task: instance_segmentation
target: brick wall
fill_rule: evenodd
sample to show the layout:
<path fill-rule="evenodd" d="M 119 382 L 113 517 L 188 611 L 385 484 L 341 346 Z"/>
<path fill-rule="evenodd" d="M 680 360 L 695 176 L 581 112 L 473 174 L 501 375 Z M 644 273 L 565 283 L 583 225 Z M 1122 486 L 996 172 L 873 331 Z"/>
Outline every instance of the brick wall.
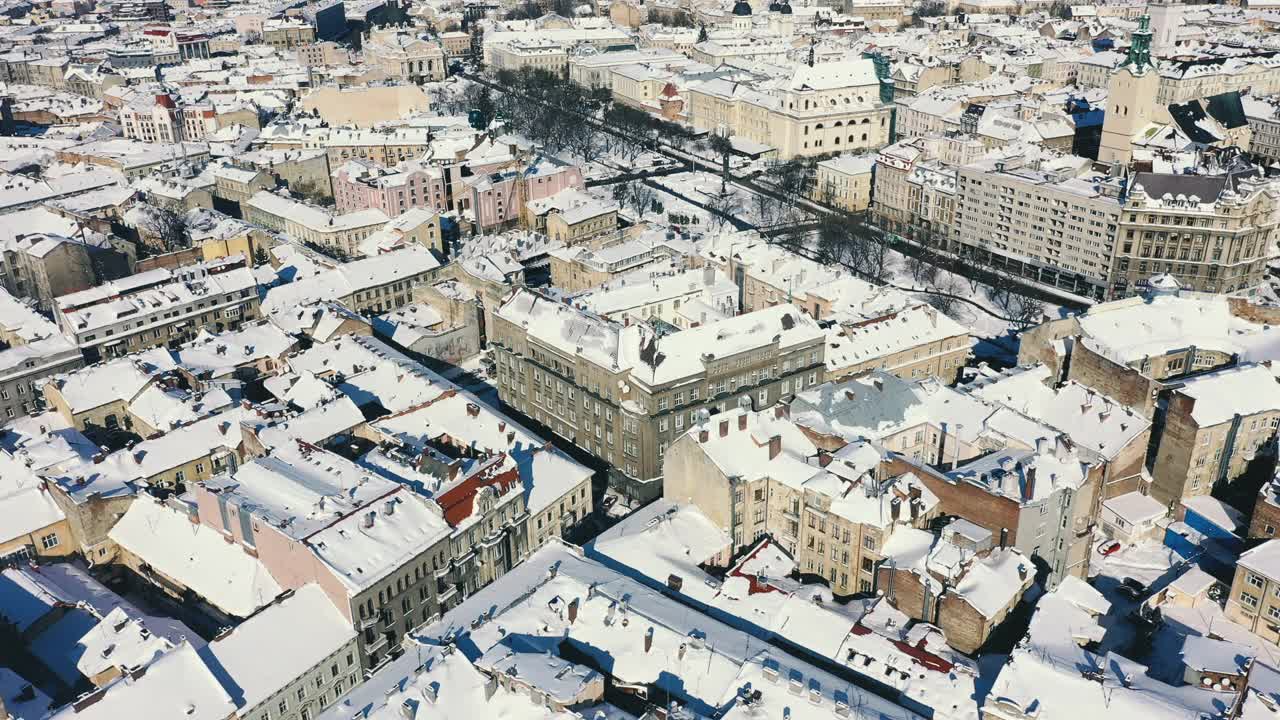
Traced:
<path fill-rule="evenodd" d="M 890 476 L 911 472 L 921 479 L 925 486 L 940 499 L 939 507 L 942 514 L 959 516 L 991 531 L 995 541 L 999 542 L 1001 530 L 1008 529 L 1007 543 L 1011 545 L 1016 543 L 1019 509 L 1018 503 L 1011 499 L 994 495 L 979 487 L 965 483 L 956 483 L 933 471 L 898 458 L 893 458 L 886 463 L 886 474 Z"/>
<path fill-rule="evenodd" d="M 1145 377 L 1135 369 L 1118 364 L 1094 352 L 1083 343 L 1078 342 L 1073 349 L 1068 377 L 1088 386 L 1124 405 L 1129 405 L 1149 419 L 1152 414 L 1152 381 Z"/>
<path fill-rule="evenodd" d="M 1255 504 L 1248 531 L 1248 538 L 1273 538 L 1280 534 L 1280 506 L 1269 500 L 1270 495 L 1268 487 L 1264 487 Z"/>

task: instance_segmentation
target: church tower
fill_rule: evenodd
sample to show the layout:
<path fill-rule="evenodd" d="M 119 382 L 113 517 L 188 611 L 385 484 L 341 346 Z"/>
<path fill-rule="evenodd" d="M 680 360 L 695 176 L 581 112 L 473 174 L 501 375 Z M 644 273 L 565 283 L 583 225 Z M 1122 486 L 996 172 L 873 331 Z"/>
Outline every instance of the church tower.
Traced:
<path fill-rule="evenodd" d="M 1151 59 L 1151 40 L 1150 17 L 1143 15 L 1139 21 L 1139 27 L 1132 35 L 1127 59 L 1111 76 L 1108 87 L 1107 109 L 1105 114 L 1098 160 L 1127 166 L 1132 154 L 1132 137 L 1156 117 L 1156 100 L 1159 87 L 1159 75 Z"/>
<path fill-rule="evenodd" d="M 1152 39 L 1151 51 L 1157 57 L 1165 57 L 1175 53 L 1178 34 L 1183 22 L 1183 15 L 1184 5 L 1170 0 L 1154 0 L 1148 4 L 1147 11 L 1151 19 Z"/>

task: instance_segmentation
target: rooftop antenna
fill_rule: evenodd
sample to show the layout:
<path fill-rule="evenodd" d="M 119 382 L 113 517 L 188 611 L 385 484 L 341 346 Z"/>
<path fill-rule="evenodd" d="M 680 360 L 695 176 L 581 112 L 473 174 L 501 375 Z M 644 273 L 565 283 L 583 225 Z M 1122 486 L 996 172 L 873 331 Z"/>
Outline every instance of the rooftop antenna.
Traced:
<path fill-rule="evenodd" d="M 811 41 L 808 53 L 807 63 L 809 67 L 814 67 L 815 63 L 816 33 L 815 35 L 811 36 Z"/>

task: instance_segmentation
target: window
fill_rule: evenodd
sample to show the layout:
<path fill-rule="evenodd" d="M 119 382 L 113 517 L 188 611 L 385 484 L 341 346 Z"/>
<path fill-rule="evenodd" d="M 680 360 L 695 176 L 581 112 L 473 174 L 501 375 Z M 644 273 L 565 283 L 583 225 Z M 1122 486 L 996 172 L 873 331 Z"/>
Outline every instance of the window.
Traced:
<path fill-rule="evenodd" d="M 174 479 L 175 483 L 185 483 L 185 471 L 180 470 L 175 472 Z"/>
<path fill-rule="evenodd" d="M 51 533 L 41 537 L 41 542 L 42 546 L 46 551 L 57 547 L 60 543 L 59 539 L 56 533 Z"/>
<path fill-rule="evenodd" d="M 1252 595 L 1246 592 L 1242 592 L 1240 595 L 1240 600 L 1242 604 L 1250 608 L 1256 608 L 1258 604 L 1258 599 Z"/>
<path fill-rule="evenodd" d="M 1264 587 L 1265 581 L 1261 577 L 1251 573 L 1247 573 L 1246 578 L 1246 582 L 1253 587 L 1260 588 Z"/>

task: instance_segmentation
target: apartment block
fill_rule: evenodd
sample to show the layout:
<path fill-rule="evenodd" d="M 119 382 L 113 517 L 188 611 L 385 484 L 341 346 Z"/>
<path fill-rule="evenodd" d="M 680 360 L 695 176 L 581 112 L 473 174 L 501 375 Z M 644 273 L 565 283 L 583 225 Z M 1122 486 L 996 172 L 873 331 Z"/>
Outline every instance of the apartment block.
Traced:
<path fill-rule="evenodd" d="M 1206 292 L 1237 293 L 1253 290 L 1263 281 L 1276 239 L 1277 209 L 1280 205 L 1280 185 L 1260 177 L 1207 176 L 1137 173 L 1123 204 L 1110 275 L 1110 297 L 1124 297 L 1144 290 L 1153 276 L 1162 275 L 1176 279 L 1182 288 Z"/>
<path fill-rule="evenodd" d="M 771 308 L 659 337 L 646 325 L 623 326 L 524 289 L 513 292 L 497 310 L 488 336 L 497 360 L 499 393 L 502 401 L 614 467 L 612 482 L 633 498 L 652 498 L 660 492 L 662 459 L 671 443 L 706 413 L 715 414 L 742 407 L 765 409 L 784 397 L 824 380 L 824 335 L 817 323 L 790 306 Z"/>
<path fill-rule="evenodd" d="M 1272 539 L 1242 554 L 1237 563 L 1225 609 L 1226 616 L 1261 637 L 1273 643 L 1280 643 L 1280 540 Z"/>
<path fill-rule="evenodd" d="M 450 560 L 449 528 L 439 507 L 394 482 L 369 473 L 352 462 L 302 442 L 280 445 L 271 455 L 243 465 L 232 474 L 206 480 L 194 487 L 199 523 L 216 530 L 257 558 L 285 589 L 316 582 L 356 631 L 360 668 L 367 670 L 386 660 L 404 635 L 441 612 L 436 572 Z M 394 543 L 395 553 L 378 550 Z M 305 506 L 287 499 L 304 498 Z"/>
<path fill-rule="evenodd" d="M 958 185 L 960 203 L 955 215 L 959 231 L 956 250 L 964 256 L 1005 267 L 1010 272 L 1081 295 L 1101 298 L 1106 296 L 1112 248 L 1121 217 L 1119 182 L 1112 178 L 1076 175 L 1084 159 L 1074 158 L 1061 167 L 1031 167 L 1017 159 L 984 160 L 959 168 Z"/>
<path fill-rule="evenodd" d="M 676 441 L 664 461 L 663 496 L 668 501 L 692 504 L 732 538 L 734 552 L 748 548 L 768 534 L 794 557 L 801 573 L 821 577 L 838 596 L 873 591 L 877 566 L 883 558 L 883 548 L 897 528 L 908 526 L 924 528 L 936 514 L 938 500 L 908 475 L 886 475 L 882 448 L 867 441 L 853 442 L 833 452 L 817 448 L 780 408 L 754 411 L 743 407 L 702 420 Z"/>
<path fill-rule="evenodd" d="M 39 387 L 43 378 L 77 369 L 83 365 L 83 357 L 79 350 L 57 327 L 40 315 L 5 292 L 0 291 L 0 412 L 5 420 L 38 413 L 43 407 L 43 398 Z"/>
<path fill-rule="evenodd" d="M 241 255 L 170 270 L 159 269 L 137 274 L 58 298 L 56 317 L 61 330 L 78 345 L 91 363 L 102 357 L 114 357 L 156 346 L 181 343 L 194 337 L 203 327 L 220 331 L 237 329 L 245 321 L 259 317 L 259 301 L 256 281 Z"/>
<path fill-rule="evenodd" d="M 387 224 L 389 218 L 387 214 L 375 208 L 340 214 L 321 207 L 298 201 L 267 191 L 259 191 L 243 204 L 246 221 L 289 235 L 296 241 L 335 249 L 347 255 L 357 255 L 359 243 Z"/>
<path fill-rule="evenodd" d="M 1280 424 L 1280 386 L 1267 368 L 1261 365 L 1246 364 L 1186 379 L 1170 387 L 1162 413 L 1157 415 L 1150 495 L 1166 505 L 1175 506 L 1183 500 L 1200 495 L 1209 495 L 1214 488 L 1242 476 L 1253 462 L 1273 453 L 1277 428 Z"/>

